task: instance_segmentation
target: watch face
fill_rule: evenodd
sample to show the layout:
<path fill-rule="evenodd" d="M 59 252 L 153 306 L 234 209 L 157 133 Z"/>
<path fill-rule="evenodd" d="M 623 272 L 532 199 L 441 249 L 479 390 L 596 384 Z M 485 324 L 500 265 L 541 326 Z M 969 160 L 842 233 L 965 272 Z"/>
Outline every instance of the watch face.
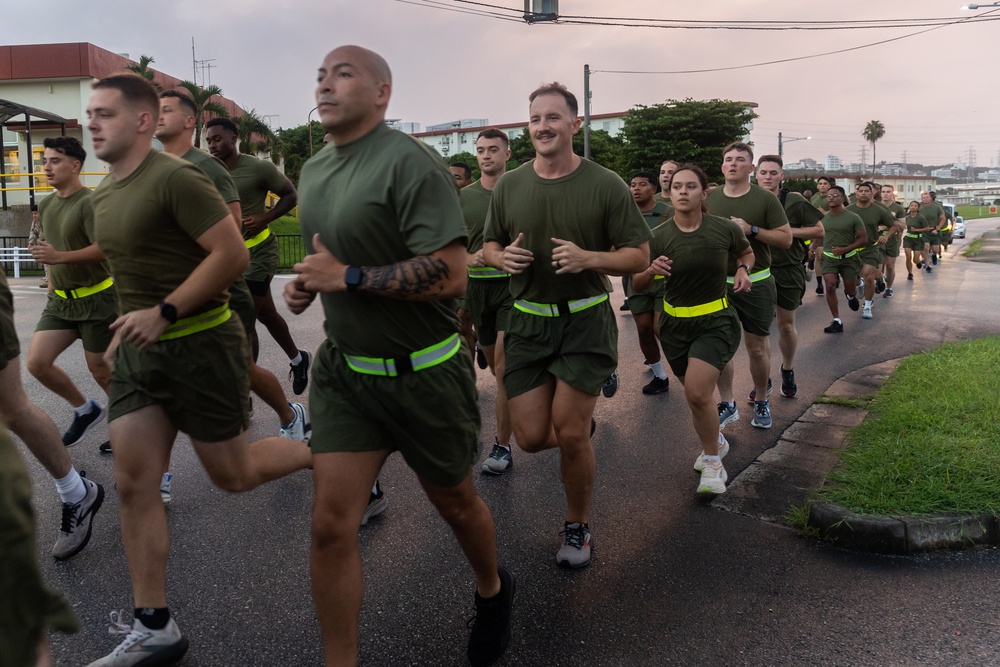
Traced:
<path fill-rule="evenodd" d="M 352 287 L 355 287 L 359 285 L 361 281 L 361 269 L 357 266 L 349 266 L 345 273 L 345 284 Z"/>

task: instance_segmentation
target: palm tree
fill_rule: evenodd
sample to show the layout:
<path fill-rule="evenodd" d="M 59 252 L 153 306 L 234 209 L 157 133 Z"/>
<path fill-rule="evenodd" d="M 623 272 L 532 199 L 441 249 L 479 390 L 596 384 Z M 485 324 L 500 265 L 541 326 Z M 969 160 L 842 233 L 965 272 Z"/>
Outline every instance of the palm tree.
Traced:
<path fill-rule="evenodd" d="M 876 142 L 885 136 L 885 128 L 883 123 L 877 120 L 873 120 L 868 122 L 861 135 L 872 145 L 873 161 L 873 168 L 872 173 L 874 178 L 877 163 L 875 157 L 875 148 Z"/>
<path fill-rule="evenodd" d="M 153 57 L 145 55 L 141 55 L 138 64 L 130 64 L 126 66 L 126 70 L 133 72 L 141 76 L 150 82 L 158 91 L 162 91 L 162 87 L 155 81 L 155 72 L 149 67 L 154 61 Z"/>
<path fill-rule="evenodd" d="M 238 136 L 240 143 L 240 152 L 248 154 L 256 154 L 262 152 L 270 152 L 276 145 L 277 137 L 262 117 L 257 114 L 254 108 L 234 119 L 238 129 Z"/>
<path fill-rule="evenodd" d="M 195 146 L 200 148 L 200 141 L 203 124 L 203 118 L 206 113 L 216 117 L 229 117 L 228 111 L 222 103 L 211 100 L 212 96 L 222 96 L 222 91 L 217 85 L 211 85 L 206 88 L 202 88 L 192 81 L 184 80 L 178 85 L 187 90 L 197 109 L 196 120 Z"/>

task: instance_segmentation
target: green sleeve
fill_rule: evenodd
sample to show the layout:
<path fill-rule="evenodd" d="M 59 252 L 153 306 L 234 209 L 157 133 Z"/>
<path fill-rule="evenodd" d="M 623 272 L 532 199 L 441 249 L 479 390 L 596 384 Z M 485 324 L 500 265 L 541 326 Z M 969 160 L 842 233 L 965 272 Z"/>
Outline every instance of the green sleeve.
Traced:
<path fill-rule="evenodd" d="M 226 218 L 229 214 L 228 208 L 212 182 L 202 170 L 188 163 L 176 169 L 169 175 L 164 189 L 168 210 L 181 228 L 192 238 L 196 239 L 215 224 Z"/>
<path fill-rule="evenodd" d="M 286 176 L 280 172 L 274 164 L 268 160 L 258 160 L 259 168 L 261 169 L 262 183 L 267 187 L 270 192 L 277 194 L 285 185 L 288 180 Z"/>
<path fill-rule="evenodd" d="M 84 229 L 87 237 L 92 243 L 96 242 L 94 227 L 95 223 L 93 200 L 93 196 L 87 196 L 81 204 L 81 213 L 83 217 Z"/>
<path fill-rule="evenodd" d="M 429 170 L 424 167 L 418 171 L 415 164 L 413 169 L 402 169 L 402 173 L 423 173 L 422 177 L 405 184 L 397 201 L 400 229 L 409 250 L 416 256 L 431 254 L 457 240 L 466 240 L 468 235 L 454 182 L 441 164 Z M 421 162 L 425 157 L 421 155 L 414 162 Z"/>
<path fill-rule="evenodd" d="M 484 236 L 484 243 L 489 242 L 495 242 L 505 247 L 511 243 L 510 230 L 506 223 L 502 214 L 502 204 L 504 197 L 504 183 L 502 177 L 496 185 L 491 200 L 485 225 Z"/>
<path fill-rule="evenodd" d="M 621 192 L 613 192 L 609 194 L 611 201 L 609 202 L 607 228 L 612 244 L 615 248 L 632 247 L 637 247 L 649 241 L 651 237 L 651 232 L 629 191 L 623 182 Z"/>

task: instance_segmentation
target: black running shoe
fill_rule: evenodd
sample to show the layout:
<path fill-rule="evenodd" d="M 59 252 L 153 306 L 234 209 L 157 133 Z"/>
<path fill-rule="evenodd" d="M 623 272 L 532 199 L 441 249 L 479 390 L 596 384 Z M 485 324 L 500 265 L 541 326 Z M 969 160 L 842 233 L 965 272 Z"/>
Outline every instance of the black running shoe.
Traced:
<path fill-rule="evenodd" d="M 476 615 L 467 623 L 471 629 L 467 652 L 470 663 L 475 667 L 484 667 L 494 664 L 504 653 L 510 641 L 511 635 L 511 620 L 516 584 L 514 576 L 502 565 L 497 568 L 501 584 L 500 592 L 493 597 L 484 599 L 477 592 L 474 597 Z"/>
<path fill-rule="evenodd" d="M 480 369 L 486 369 L 488 366 L 488 362 L 484 352 L 477 342 L 475 350 L 476 352 L 476 358 L 477 364 Z"/>
<path fill-rule="evenodd" d="M 791 398 L 795 396 L 797 392 L 797 387 L 795 380 L 794 370 L 788 369 L 780 368 L 781 378 L 782 378 L 780 391 L 783 396 Z"/>
<path fill-rule="evenodd" d="M 618 310 L 623 311 L 630 311 L 630 306 L 628 302 L 628 299 L 626 298 L 623 303 Z"/>
<path fill-rule="evenodd" d="M 848 304 L 849 308 L 853 311 L 858 311 L 860 307 L 860 300 L 856 297 L 848 297 Z"/>
<path fill-rule="evenodd" d="M 105 415 L 105 410 L 93 400 L 89 400 L 90 412 L 81 415 L 74 413 L 74 419 L 70 427 L 61 438 L 65 447 L 70 447 L 74 446 L 82 441 L 89 430 L 103 419 Z"/>
<path fill-rule="evenodd" d="M 886 284 L 885 280 L 880 278 L 876 280 L 875 285 L 875 293 L 880 294 L 884 292 L 886 288 Z"/>
<path fill-rule="evenodd" d="M 614 396 L 618 389 L 619 383 L 617 372 L 615 370 L 605 381 L 602 387 L 602 393 L 605 398 L 610 398 Z"/>
<path fill-rule="evenodd" d="M 834 320 L 830 325 L 824 328 L 824 333 L 842 333 L 844 330 L 842 322 Z"/>
<path fill-rule="evenodd" d="M 655 377 L 646 385 L 642 389 L 643 394 L 650 395 L 658 394 L 667 392 L 669 389 L 669 378 L 664 378 L 662 379 Z"/>
<path fill-rule="evenodd" d="M 310 364 L 310 356 L 308 352 L 300 350 L 302 358 L 299 364 L 289 364 L 290 368 L 289 375 L 292 381 L 292 387 L 294 395 L 301 395 L 306 389 L 308 385 L 308 371 Z"/>

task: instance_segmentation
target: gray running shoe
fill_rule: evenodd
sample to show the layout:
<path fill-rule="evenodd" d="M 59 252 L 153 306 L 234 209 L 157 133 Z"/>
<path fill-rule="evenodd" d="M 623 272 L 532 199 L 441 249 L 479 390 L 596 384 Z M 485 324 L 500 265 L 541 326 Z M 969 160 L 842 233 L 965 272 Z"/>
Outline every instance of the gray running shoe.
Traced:
<path fill-rule="evenodd" d="M 752 405 L 756 399 L 756 389 L 755 387 L 748 393 L 748 403 Z M 773 390 L 772 381 L 769 376 L 767 383 L 767 388 L 766 395 L 770 396 Z"/>
<path fill-rule="evenodd" d="M 513 466 L 512 455 L 512 451 L 510 447 L 504 447 L 499 445 L 498 441 L 495 441 L 491 453 L 482 465 L 482 472 L 488 474 L 499 475 L 510 470 Z"/>
<path fill-rule="evenodd" d="M 305 408 L 302 403 L 288 403 L 295 413 L 295 417 L 291 424 L 284 426 L 279 425 L 280 427 L 279 431 L 280 437 L 302 442 L 309 442 L 311 435 L 311 426 L 307 420 L 307 416 Z"/>
<path fill-rule="evenodd" d="M 753 427 L 764 429 L 770 429 L 772 425 L 772 419 L 770 413 L 768 400 L 754 402 L 754 416 L 750 422 Z"/>
<path fill-rule="evenodd" d="M 185 654 L 188 648 L 188 640 L 182 636 L 172 617 L 163 629 L 153 630 L 145 627 L 140 620 L 136 619 L 131 627 L 121 622 L 121 612 L 111 612 L 112 625 L 108 630 L 113 634 L 126 635 L 125 639 L 107 656 L 91 663 L 88 667 L 149 667 L 173 664 Z"/>
<path fill-rule="evenodd" d="M 605 381 L 602 388 L 602 392 L 605 398 L 610 398 L 614 396 L 618 389 L 619 383 L 617 372 L 615 370 Z"/>
<path fill-rule="evenodd" d="M 387 509 L 389 502 L 382 490 L 379 482 L 376 480 L 375 487 L 376 491 L 370 495 L 370 499 L 360 525 L 365 526 L 370 519 L 382 513 Z"/>
<path fill-rule="evenodd" d="M 586 567 L 590 562 L 592 549 L 591 544 L 591 536 L 588 525 L 584 523 L 576 523 L 564 522 L 564 530 L 560 532 L 563 537 L 563 543 L 556 555 L 556 561 L 561 566 L 576 569 Z"/>
<path fill-rule="evenodd" d="M 722 402 L 718 404 L 720 430 L 730 423 L 739 420 L 739 411 L 734 402 L 731 403 Z"/>
<path fill-rule="evenodd" d="M 52 549 L 52 555 L 57 560 L 66 560 L 76 555 L 86 547 L 90 539 L 93 525 L 93 519 L 103 502 L 104 496 L 104 491 L 102 486 L 88 479 L 81 473 L 82 480 L 87 490 L 85 497 L 76 504 L 62 503 L 62 517 L 59 535 Z"/>

